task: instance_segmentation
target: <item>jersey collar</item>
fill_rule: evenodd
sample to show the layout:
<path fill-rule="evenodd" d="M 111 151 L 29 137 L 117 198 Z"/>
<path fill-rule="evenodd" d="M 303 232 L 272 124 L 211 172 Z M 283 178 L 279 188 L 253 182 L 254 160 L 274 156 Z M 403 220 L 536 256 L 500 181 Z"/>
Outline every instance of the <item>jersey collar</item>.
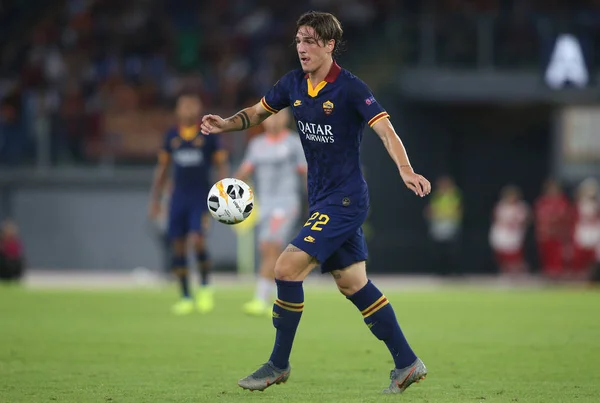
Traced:
<path fill-rule="evenodd" d="M 328 83 L 332 83 L 336 80 L 339 75 L 341 71 L 341 67 L 337 64 L 335 60 L 334 60 L 332 64 L 328 73 L 324 79 L 324 81 Z M 309 77 L 309 73 L 305 74 L 305 78 Z"/>
<path fill-rule="evenodd" d="M 199 132 L 199 124 L 195 124 L 190 126 L 179 125 L 178 128 L 178 136 L 182 138 L 182 139 L 186 141 L 190 141 L 197 137 L 197 136 Z"/>

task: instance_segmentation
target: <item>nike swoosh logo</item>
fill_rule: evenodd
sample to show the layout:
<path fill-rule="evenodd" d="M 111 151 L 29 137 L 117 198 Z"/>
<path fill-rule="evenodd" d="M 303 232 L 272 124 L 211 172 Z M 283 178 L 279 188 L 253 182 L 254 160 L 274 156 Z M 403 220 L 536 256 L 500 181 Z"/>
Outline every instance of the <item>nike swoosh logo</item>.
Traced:
<path fill-rule="evenodd" d="M 287 373 L 283 372 L 285 373 L 282 374 L 271 382 L 268 380 L 266 381 L 266 385 L 267 387 L 276 383 L 284 378 Z"/>
<path fill-rule="evenodd" d="M 401 383 L 397 382 L 396 383 L 399 389 L 402 389 L 405 384 L 414 372 L 416 370 L 416 366 L 414 367 L 413 367 L 409 373 L 404 379 Z"/>

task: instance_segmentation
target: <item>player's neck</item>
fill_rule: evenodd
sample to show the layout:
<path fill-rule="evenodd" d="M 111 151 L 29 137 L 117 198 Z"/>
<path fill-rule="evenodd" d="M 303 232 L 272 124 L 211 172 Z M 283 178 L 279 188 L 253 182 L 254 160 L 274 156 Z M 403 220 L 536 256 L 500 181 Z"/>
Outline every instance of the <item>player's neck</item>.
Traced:
<path fill-rule="evenodd" d="M 331 58 L 325 62 L 315 71 L 311 73 L 309 73 L 309 78 L 312 84 L 315 85 L 325 80 L 325 78 L 328 74 L 333 64 L 333 59 Z"/>

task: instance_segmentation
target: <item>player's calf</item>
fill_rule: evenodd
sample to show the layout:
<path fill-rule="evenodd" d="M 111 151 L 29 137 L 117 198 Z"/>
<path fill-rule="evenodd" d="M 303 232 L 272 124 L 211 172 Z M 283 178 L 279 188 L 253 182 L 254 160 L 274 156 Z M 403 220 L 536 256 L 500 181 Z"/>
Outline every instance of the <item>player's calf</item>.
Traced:
<path fill-rule="evenodd" d="M 301 250 L 290 246 L 278 259 L 275 270 L 277 289 L 277 298 L 273 306 L 273 324 L 276 329 L 276 340 L 269 361 L 252 374 L 238 382 L 239 386 L 251 390 L 263 390 L 273 384 L 285 382 L 289 376 L 289 360 L 296 332 L 302 315 L 304 304 L 303 279 L 314 266 L 310 264 L 310 256 Z"/>
<path fill-rule="evenodd" d="M 304 297 L 302 281 L 292 281 L 276 280 L 278 292 L 278 296 L 273 306 L 273 316 L 272 314 L 273 325 L 276 329 L 276 338 L 274 347 L 270 357 L 269 361 L 279 368 L 286 368 L 289 364 L 289 360 L 296 332 L 300 322 L 304 306 Z"/>
<path fill-rule="evenodd" d="M 189 274 L 186 260 L 185 256 L 178 255 L 174 255 L 172 258 L 172 269 L 174 274 L 178 280 L 182 299 L 190 299 L 191 297 L 190 289 L 189 284 Z"/>
<path fill-rule="evenodd" d="M 396 368 L 401 369 L 410 366 L 417 358 L 408 343 L 401 330 L 390 302 L 372 282 L 368 281 L 366 285 L 353 295 L 347 297 L 360 311 L 363 317 L 365 323 L 376 337 L 384 342 L 388 348 L 395 362 Z"/>
<path fill-rule="evenodd" d="M 390 386 L 388 393 L 400 393 L 411 384 L 419 380 L 426 375 L 425 367 L 413 352 L 401 330 L 390 302 L 372 282 L 366 279 L 366 269 L 363 261 L 352 265 L 345 270 L 337 270 L 332 273 L 340 290 L 360 311 L 366 324 L 374 335 L 385 343 L 391 354 L 395 364 L 395 368 L 392 372 L 392 384 L 396 383 L 396 387 Z M 355 291 L 351 295 L 348 291 Z M 359 285 L 364 285 L 359 289 Z"/>

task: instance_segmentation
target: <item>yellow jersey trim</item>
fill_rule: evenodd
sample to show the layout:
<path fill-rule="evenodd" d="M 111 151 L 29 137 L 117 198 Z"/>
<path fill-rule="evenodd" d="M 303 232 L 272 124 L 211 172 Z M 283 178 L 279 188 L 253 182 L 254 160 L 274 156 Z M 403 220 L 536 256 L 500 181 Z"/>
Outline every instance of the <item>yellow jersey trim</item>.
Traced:
<path fill-rule="evenodd" d="M 326 86 L 327 82 L 328 81 L 322 81 L 315 87 L 313 87 L 312 83 L 310 79 L 311 78 L 307 78 L 307 83 L 308 95 L 312 97 L 317 97 L 320 91 Z"/>
<path fill-rule="evenodd" d="M 180 126 L 178 130 L 178 133 L 179 137 L 180 137 L 186 141 L 190 141 L 194 139 L 198 136 L 198 131 L 199 131 L 198 127 L 195 123 L 194 125 L 186 127 L 184 126 Z"/>
<path fill-rule="evenodd" d="M 389 114 L 388 113 L 384 111 L 376 115 L 370 120 L 369 119 L 368 125 L 372 128 L 374 124 L 381 120 L 385 118 L 389 118 Z"/>
<path fill-rule="evenodd" d="M 279 111 L 275 109 L 268 105 L 268 104 L 265 99 L 265 97 L 261 98 L 261 104 L 265 110 L 266 110 L 272 114 L 274 114 L 278 112 Z"/>

